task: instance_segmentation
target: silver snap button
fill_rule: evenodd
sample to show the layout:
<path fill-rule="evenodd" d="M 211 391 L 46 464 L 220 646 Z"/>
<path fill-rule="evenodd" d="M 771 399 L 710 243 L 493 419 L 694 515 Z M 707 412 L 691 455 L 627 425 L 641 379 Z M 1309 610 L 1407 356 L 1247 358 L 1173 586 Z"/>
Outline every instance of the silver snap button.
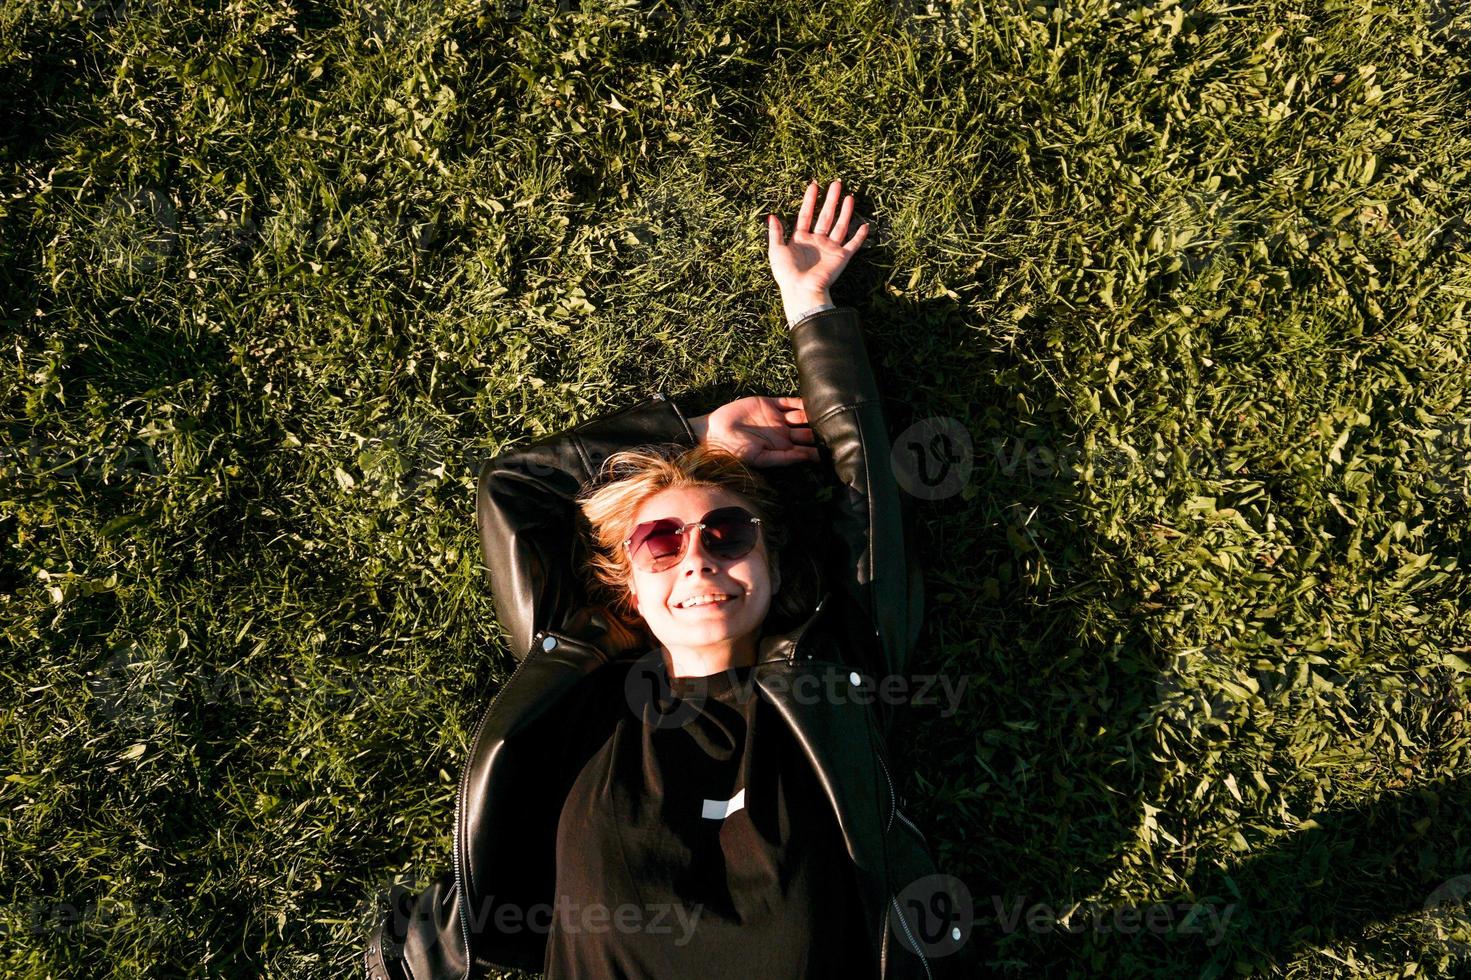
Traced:
<path fill-rule="evenodd" d="M 952 927 L 951 932 L 951 936 L 954 941 L 959 941 L 961 937 L 961 930 L 957 927 Z"/>
<path fill-rule="evenodd" d="M 858 672 L 855 671 L 850 673 L 849 677 L 850 683 L 854 686 L 861 686 L 861 678 Z"/>
<path fill-rule="evenodd" d="M 557 639 L 552 636 L 548 636 L 543 639 L 541 646 L 543 650 L 549 652 L 553 650 L 557 647 Z"/>

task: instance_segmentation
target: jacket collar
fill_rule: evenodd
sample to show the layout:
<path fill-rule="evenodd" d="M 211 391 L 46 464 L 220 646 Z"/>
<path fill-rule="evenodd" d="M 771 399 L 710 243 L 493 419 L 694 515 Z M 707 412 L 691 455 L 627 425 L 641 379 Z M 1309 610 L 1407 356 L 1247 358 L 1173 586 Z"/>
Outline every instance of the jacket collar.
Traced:
<path fill-rule="evenodd" d="M 793 662 L 801 639 L 818 618 L 830 597 L 830 592 L 825 592 L 810 615 L 800 623 L 785 631 L 764 634 L 758 642 L 757 663 L 763 663 L 774 661 Z"/>

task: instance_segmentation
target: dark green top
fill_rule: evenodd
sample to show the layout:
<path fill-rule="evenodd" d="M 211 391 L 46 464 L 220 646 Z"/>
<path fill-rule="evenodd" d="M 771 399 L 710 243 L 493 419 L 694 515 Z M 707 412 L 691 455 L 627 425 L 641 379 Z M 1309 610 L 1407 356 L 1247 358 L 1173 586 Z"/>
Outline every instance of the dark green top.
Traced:
<path fill-rule="evenodd" d="M 583 747 L 584 762 L 564 803 L 557 834 L 556 907 L 552 912 L 545 967 L 546 978 L 622 978 L 862 978 L 878 972 L 866 952 L 855 881 L 832 810 L 803 753 L 774 707 L 761 698 L 747 666 L 704 677 L 669 679 L 661 716 L 622 711 L 611 736 Z"/>

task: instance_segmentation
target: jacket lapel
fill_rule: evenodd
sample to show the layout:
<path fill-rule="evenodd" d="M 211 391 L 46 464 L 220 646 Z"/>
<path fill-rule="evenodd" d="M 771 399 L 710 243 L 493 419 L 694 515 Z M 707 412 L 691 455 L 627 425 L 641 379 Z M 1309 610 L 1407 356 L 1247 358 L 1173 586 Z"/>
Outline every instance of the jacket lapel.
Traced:
<path fill-rule="evenodd" d="M 774 662 L 762 665 L 755 676 L 758 684 L 788 722 L 835 812 L 850 856 L 860 869 L 882 872 L 883 848 L 881 836 L 877 832 L 881 809 L 887 806 L 887 798 L 879 799 L 885 777 L 877 770 L 864 707 L 851 700 L 847 666 L 826 661 L 808 661 L 794 664 Z"/>

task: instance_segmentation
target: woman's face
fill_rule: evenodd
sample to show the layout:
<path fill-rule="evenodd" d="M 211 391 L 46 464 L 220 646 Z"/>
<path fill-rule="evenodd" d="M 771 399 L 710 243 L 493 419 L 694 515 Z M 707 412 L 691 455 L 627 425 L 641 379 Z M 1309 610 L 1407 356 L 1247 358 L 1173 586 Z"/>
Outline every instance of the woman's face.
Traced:
<path fill-rule="evenodd" d="M 644 571 L 634 564 L 629 588 L 635 605 L 654 636 L 667 648 L 723 648 L 725 644 L 758 633 L 780 581 L 772 578 L 764 529 L 758 536 L 757 545 L 743 558 L 724 560 L 708 553 L 697 529 L 690 529 L 684 554 L 678 563 L 660 572 Z M 671 517 L 683 524 L 700 521 L 710 510 L 735 505 L 756 512 L 740 495 L 720 487 L 670 487 L 645 500 L 635 516 L 634 524 Z M 712 593 L 725 594 L 731 599 L 682 608 L 684 600 Z"/>

